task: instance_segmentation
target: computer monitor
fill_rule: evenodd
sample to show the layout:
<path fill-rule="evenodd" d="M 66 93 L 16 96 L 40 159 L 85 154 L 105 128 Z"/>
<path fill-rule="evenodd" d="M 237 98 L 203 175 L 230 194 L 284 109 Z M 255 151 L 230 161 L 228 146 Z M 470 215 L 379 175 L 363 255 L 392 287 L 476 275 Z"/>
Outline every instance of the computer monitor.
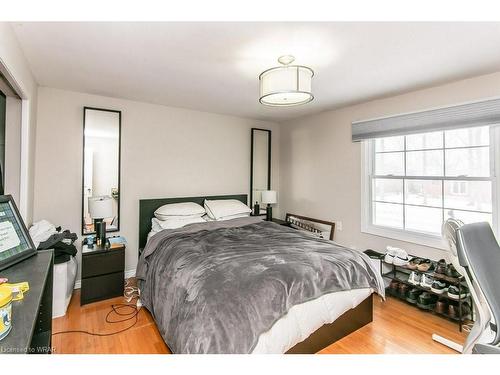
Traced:
<path fill-rule="evenodd" d="M 0 270 L 4 269 L 29 257 L 37 253 L 35 247 L 27 229 L 20 215 L 16 205 L 11 195 L 0 195 Z"/>

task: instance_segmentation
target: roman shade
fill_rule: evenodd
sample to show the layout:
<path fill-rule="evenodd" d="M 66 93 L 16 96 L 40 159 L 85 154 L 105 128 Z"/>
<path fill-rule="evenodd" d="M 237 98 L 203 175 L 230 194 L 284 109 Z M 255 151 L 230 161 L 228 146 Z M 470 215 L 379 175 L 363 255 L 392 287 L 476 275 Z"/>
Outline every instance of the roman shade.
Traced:
<path fill-rule="evenodd" d="M 417 112 L 402 114 L 381 118 L 357 121 L 352 123 L 352 141 L 354 142 L 376 138 L 428 132 L 468 127 L 482 126 L 496 124 L 500 123 L 500 99 L 496 98 L 482 101 Z"/>

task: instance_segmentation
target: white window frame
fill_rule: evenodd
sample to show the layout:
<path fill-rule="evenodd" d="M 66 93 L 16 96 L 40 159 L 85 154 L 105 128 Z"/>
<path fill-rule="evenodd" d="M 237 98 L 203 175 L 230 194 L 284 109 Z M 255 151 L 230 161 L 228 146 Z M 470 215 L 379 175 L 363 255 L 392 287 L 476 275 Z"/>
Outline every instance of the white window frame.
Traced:
<path fill-rule="evenodd" d="M 374 154 L 374 143 L 370 140 L 364 140 L 361 146 L 361 232 L 369 234 L 403 241 L 444 250 L 448 250 L 448 246 L 440 236 L 413 231 L 374 225 L 372 219 L 372 187 L 371 178 L 374 166 L 374 162 L 373 158 Z M 500 201 L 500 185 L 497 178 L 500 174 L 500 126 L 492 126 L 490 129 L 490 160 L 492 192 L 493 229 L 498 239 L 500 231 L 499 225 Z"/>

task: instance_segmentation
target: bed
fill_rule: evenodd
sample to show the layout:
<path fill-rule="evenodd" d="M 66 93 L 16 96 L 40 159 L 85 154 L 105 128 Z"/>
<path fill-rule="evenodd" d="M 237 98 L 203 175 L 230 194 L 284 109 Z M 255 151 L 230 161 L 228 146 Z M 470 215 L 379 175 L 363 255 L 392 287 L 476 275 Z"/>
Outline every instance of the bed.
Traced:
<path fill-rule="evenodd" d="M 140 200 L 139 236 L 140 256 L 137 271 L 142 303 L 152 314 L 160 332 L 170 350 L 175 353 L 314 353 L 372 321 L 372 294 L 376 292 L 383 296 L 384 290 L 380 275 L 365 255 L 338 245 L 331 241 L 314 237 L 305 232 L 252 217 L 216 222 L 193 224 L 177 229 L 161 231 L 148 239 L 153 214 L 157 208 L 168 203 L 193 202 L 203 205 L 204 200 L 235 199 L 247 204 L 247 195 L 216 196 L 152 199 Z"/>

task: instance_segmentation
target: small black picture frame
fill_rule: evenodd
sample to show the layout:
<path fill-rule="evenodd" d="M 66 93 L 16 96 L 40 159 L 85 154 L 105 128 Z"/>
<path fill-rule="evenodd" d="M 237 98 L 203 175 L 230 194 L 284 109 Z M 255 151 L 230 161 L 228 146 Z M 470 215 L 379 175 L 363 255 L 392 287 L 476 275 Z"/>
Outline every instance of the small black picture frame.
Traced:
<path fill-rule="evenodd" d="M 7 268 L 19 262 L 36 254 L 37 252 L 24 222 L 11 195 L 0 195 L 0 270 Z M 14 242 L 15 246 L 9 248 Z"/>

